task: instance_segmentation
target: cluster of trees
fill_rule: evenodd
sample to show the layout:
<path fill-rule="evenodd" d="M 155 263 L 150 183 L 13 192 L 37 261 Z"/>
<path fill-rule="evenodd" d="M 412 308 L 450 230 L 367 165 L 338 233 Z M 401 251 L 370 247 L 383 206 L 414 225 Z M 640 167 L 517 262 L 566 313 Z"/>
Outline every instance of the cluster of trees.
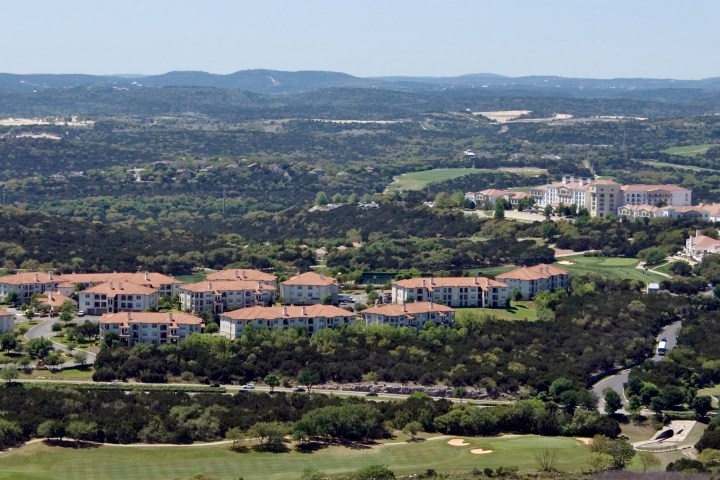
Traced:
<path fill-rule="evenodd" d="M 233 396 L 209 393 L 190 395 L 185 393 L 156 391 L 129 393 L 118 390 L 85 389 L 81 387 L 51 388 L 28 387 L 17 384 L 1 387 L 0 449 L 36 436 L 59 440 L 69 439 L 115 443 L 190 443 L 196 441 L 259 439 L 263 449 L 282 449 L 287 434 L 302 443 L 309 441 L 360 441 L 387 437 L 392 429 L 418 431 L 490 435 L 498 432 L 535 433 L 546 435 L 596 435 L 617 436 L 619 429 L 616 421 L 583 408 L 573 411 L 552 401 L 529 400 L 510 405 L 483 409 L 430 398 L 417 392 L 403 402 L 368 402 L 360 398 L 278 393 L 273 394 L 241 392 Z"/>
<path fill-rule="evenodd" d="M 220 337 L 197 335 L 177 344 L 149 345 L 139 344 L 129 348 L 117 345 L 103 349 L 97 357 L 95 379 L 104 380 L 136 378 L 147 381 L 167 381 L 168 377 L 188 376 L 203 381 L 228 383 L 258 380 L 271 373 L 288 378 L 295 378 L 306 369 L 318 375 L 320 381 L 357 382 L 370 377 L 383 381 L 435 384 L 441 382 L 454 386 L 474 386 L 494 392 L 503 391 L 515 392 L 522 384 L 544 391 L 555 378 L 564 377 L 585 384 L 594 376 L 617 366 L 633 364 L 645 358 L 653 347 L 653 335 L 663 325 L 687 313 L 691 307 L 685 298 L 642 295 L 627 282 L 596 283 L 576 283 L 573 294 L 549 296 L 543 306 L 548 311 L 547 320 L 534 322 L 514 322 L 510 329 L 507 322 L 483 316 L 458 320 L 450 327 L 428 324 L 424 329 L 355 325 L 334 329 L 324 329 L 310 336 L 303 330 L 246 329 L 241 338 L 233 341 Z"/>

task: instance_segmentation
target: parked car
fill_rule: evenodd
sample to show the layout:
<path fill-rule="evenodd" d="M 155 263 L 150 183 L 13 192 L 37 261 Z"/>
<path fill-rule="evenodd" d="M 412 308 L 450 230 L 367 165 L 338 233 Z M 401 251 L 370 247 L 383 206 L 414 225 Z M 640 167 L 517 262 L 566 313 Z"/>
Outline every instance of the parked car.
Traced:
<path fill-rule="evenodd" d="M 378 396 L 378 393 L 373 391 L 371 391 L 367 393 L 366 396 L 370 396 L 374 397 Z"/>
<path fill-rule="evenodd" d="M 78 310 L 76 314 L 77 317 L 83 317 L 85 314 L 86 313 L 82 310 Z"/>
<path fill-rule="evenodd" d="M 293 392 L 295 392 L 299 393 L 307 391 L 304 389 L 306 388 L 300 387 L 293 389 Z"/>
<path fill-rule="evenodd" d="M 250 390 L 255 388 L 255 387 L 254 383 L 249 383 L 244 385 L 240 388 L 247 390 Z"/>

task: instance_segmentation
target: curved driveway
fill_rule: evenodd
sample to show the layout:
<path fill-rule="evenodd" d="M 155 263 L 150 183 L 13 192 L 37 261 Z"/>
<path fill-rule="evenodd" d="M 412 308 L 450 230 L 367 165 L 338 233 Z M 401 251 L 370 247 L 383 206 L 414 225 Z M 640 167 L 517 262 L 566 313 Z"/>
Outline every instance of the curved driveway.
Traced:
<path fill-rule="evenodd" d="M 603 392 L 609 388 L 617 392 L 620 396 L 624 406 L 627 405 L 627 399 L 624 392 L 624 385 L 628 380 L 630 369 L 626 369 L 614 375 L 603 378 L 592 386 L 592 389 L 599 399 L 598 406 L 599 411 L 604 413 L 604 409 L 605 403 L 603 397 Z M 682 321 L 676 321 L 662 329 L 656 340 L 655 347 L 661 338 L 666 338 L 667 348 L 668 351 L 675 347 L 677 343 L 677 333 L 681 326 Z M 662 361 L 664 357 L 660 356 L 655 353 L 652 360 L 656 362 Z M 623 407 L 618 413 L 624 414 L 628 414 Z"/>
<path fill-rule="evenodd" d="M 28 339 L 34 339 L 42 337 L 49 339 L 56 333 L 52 331 L 52 325 L 60 321 L 58 318 L 52 318 L 46 317 L 44 318 L 40 318 L 41 322 L 38 324 L 33 326 L 26 332 L 25 337 Z M 55 350 L 59 351 L 72 353 L 81 351 L 87 354 L 87 364 L 93 364 L 96 359 L 96 354 L 86 350 L 74 349 L 71 351 L 64 345 L 51 340 Z M 67 362 L 61 365 L 64 367 L 69 367 L 76 366 L 76 362 Z"/>

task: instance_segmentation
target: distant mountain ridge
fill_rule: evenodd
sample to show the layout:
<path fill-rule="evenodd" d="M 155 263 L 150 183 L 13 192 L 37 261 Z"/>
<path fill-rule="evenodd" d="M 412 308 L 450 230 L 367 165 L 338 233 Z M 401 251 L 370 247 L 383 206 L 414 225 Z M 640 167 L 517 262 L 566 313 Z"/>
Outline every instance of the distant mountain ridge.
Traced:
<path fill-rule="evenodd" d="M 331 88 L 378 88 L 413 91 L 452 88 L 530 89 L 549 90 L 620 90 L 687 89 L 720 90 L 720 77 L 695 80 L 632 78 L 600 79 L 559 77 L 555 76 L 534 76 L 512 77 L 488 73 L 469 74 L 452 77 L 425 77 L 395 76 L 362 78 L 339 72 L 321 71 L 299 71 L 295 72 L 257 69 L 240 71 L 226 75 L 195 71 L 174 71 L 159 75 L 107 75 L 63 74 L 20 74 L 0 73 L 0 91 L 29 92 L 51 88 L 95 87 L 131 88 L 185 86 L 235 89 L 264 94 L 289 94 Z"/>

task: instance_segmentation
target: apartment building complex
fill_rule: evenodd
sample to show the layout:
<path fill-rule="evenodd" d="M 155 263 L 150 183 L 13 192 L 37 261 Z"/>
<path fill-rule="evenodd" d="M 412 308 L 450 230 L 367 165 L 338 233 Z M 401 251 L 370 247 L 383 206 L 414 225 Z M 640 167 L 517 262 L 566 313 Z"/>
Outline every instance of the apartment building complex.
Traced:
<path fill-rule="evenodd" d="M 567 271 L 551 265 L 542 264 L 529 267 L 522 267 L 503 274 L 497 275 L 496 279 L 505 283 L 509 288 L 511 292 L 517 287 L 522 294 L 523 299 L 528 300 L 540 291 L 552 291 L 556 289 L 567 289 L 569 285 L 569 275 Z"/>
<path fill-rule="evenodd" d="M 140 285 L 157 290 L 159 296 L 175 296 L 179 294 L 179 290 L 183 283 L 175 278 L 155 272 L 137 272 L 133 273 L 119 272 L 112 273 L 94 273 L 66 274 L 62 275 L 63 281 L 69 284 L 76 285 L 81 285 L 87 288 L 110 282 L 116 283 L 133 284 Z"/>
<path fill-rule="evenodd" d="M 107 313 L 126 312 L 139 312 L 157 308 L 159 295 L 156 289 L 132 283 L 111 281 L 94 286 L 79 293 L 78 308 L 92 315 L 102 315 Z"/>
<path fill-rule="evenodd" d="M 436 304 L 441 304 L 453 307 L 486 307 L 497 308 L 504 307 L 509 297 L 511 291 L 505 283 L 482 277 L 436 277 L 414 278 L 394 282 L 392 286 L 391 302 L 397 304 L 401 304 L 409 301 L 420 302 L 432 302 Z"/>
<path fill-rule="evenodd" d="M 366 325 L 370 325 L 374 324 L 379 325 L 406 326 L 420 328 L 424 326 L 427 322 L 449 325 L 453 323 L 454 319 L 454 310 L 450 307 L 432 302 L 413 302 L 415 303 L 389 304 L 369 308 L 360 312 L 362 318 Z"/>
<path fill-rule="evenodd" d="M 170 313 L 142 312 L 123 312 L 119 313 L 109 313 L 102 316 L 99 322 L 101 339 L 108 333 L 116 333 L 123 344 L 130 345 L 141 343 L 159 344 L 164 343 L 175 343 L 186 338 L 193 333 L 200 333 L 204 325 L 199 317 L 185 313 L 174 312 Z"/>
<path fill-rule="evenodd" d="M 56 291 L 59 283 L 64 280 L 60 277 L 50 273 L 38 272 L 23 272 L 8 276 L 0 277 L 0 297 L 4 297 L 11 293 L 17 293 L 19 303 L 24 304 L 29 303 L 32 297 L 37 294 L 41 294 L 50 291 Z"/>
<path fill-rule="evenodd" d="M 285 281 L 280 284 L 282 300 L 283 304 L 290 305 L 309 305 L 322 303 L 325 298 L 330 295 L 332 305 L 338 305 L 338 284 L 335 279 L 324 275 L 313 272 L 308 272 L 293 277 Z"/>
<path fill-rule="evenodd" d="M 631 204 L 620 207 L 617 215 L 631 219 L 654 218 L 692 219 L 707 221 L 716 221 L 717 215 L 713 215 L 713 209 L 707 208 L 703 206 L 670 206 L 658 207 L 654 205 L 646 204 L 638 204 L 636 205 Z"/>
<path fill-rule="evenodd" d="M 259 306 L 240 309 L 220 314 L 220 333 L 231 339 L 237 338 L 250 325 L 254 328 L 283 329 L 298 327 L 306 328 L 309 334 L 325 328 L 351 324 L 357 320 L 357 316 L 350 311 L 330 305 L 316 305 L 305 306 L 283 306 L 263 307 Z"/>
<path fill-rule="evenodd" d="M 229 280 L 227 281 L 208 281 L 185 285 L 180 290 L 180 304 L 182 309 L 198 313 L 209 311 L 220 313 L 231 310 L 259 305 L 266 306 L 274 304 L 276 300 L 276 288 L 260 281 L 242 280 Z"/>

